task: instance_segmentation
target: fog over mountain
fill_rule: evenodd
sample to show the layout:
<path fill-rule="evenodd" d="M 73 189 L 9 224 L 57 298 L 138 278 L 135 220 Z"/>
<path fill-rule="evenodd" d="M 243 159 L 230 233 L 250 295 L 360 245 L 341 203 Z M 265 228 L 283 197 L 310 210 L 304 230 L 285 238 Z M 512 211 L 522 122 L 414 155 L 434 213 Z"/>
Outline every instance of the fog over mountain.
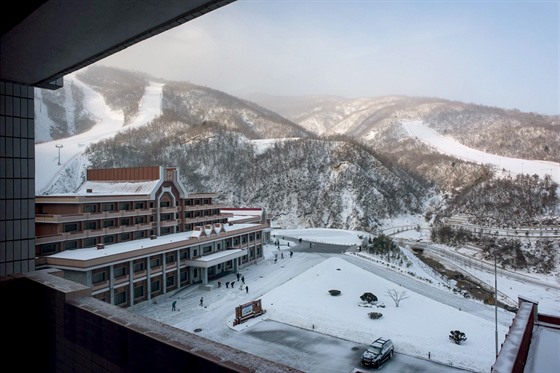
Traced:
<path fill-rule="evenodd" d="M 471 224 L 513 227 L 559 223 L 558 185 L 555 181 L 559 160 L 560 126 L 558 116 L 546 116 L 431 98 L 397 96 L 354 99 L 331 97 L 238 98 L 216 90 L 188 83 L 158 80 L 143 74 L 95 65 L 67 78 L 64 90 L 51 94 L 38 90 L 36 132 L 43 134 L 37 141 L 71 141 L 92 131 L 102 123 L 109 125 L 100 117 L 109 115 L 120 128 L 94 140 L 80 140 L 75 147 L 80 152 L 68 158 L 38 193 L 61 193 L 73 191 L 83 178 L 85 167 L 122 167 L 146 165 L 177 166 L 189 192 L 217 192 L 221 202 L 236 206 L 259 206 L 265 208 L 276 226 L 287 228 L 306 227 L 338 228 L 375 231 L 388 219 L 405 215 L 422 217 L 427 224 L 438 224 L 456 216 L 466 216 Z M 513 172 L 489 163 L 443 154 L 435 147 L 411 135 L 404 125 L 413 121 L 429 126 L 437 134 L 486 153 L 526 160 L 527 172 Z M 101 114 L 87 108 L 93 96 L 109 109 L 109 114 Z M 551 174 L 529 169 L 529 161 L 546 161 Z M 139 120 L 147 112 L 151 113 L 144 122 Z M 51 149 L 54 143 L 39 144 Z M 148 91 L 151 99 L 145 100 Z"/>

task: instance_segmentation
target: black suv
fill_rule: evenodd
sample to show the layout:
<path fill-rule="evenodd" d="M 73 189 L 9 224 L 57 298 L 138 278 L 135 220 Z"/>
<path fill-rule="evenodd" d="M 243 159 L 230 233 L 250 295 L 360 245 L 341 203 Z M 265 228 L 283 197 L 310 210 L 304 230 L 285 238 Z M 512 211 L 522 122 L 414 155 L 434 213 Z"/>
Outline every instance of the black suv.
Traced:
<path fill-rule="evenodd" d="M 364 352 L 361 357 L 361 364 L 364 366 L 379 368 L 384 362 L 392 357 L 394 349 L 394 345 L 390 339 L 379 338 L 372 342 Z"/>

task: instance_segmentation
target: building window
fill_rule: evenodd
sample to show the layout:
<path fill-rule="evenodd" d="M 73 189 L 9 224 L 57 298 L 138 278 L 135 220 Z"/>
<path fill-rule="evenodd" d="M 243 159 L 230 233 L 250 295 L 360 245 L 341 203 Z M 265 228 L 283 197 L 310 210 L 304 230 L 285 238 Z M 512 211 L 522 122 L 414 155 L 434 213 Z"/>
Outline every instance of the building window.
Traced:
<path fill-rule="evenodd" d="M 127 295 L 126 291 L 120 291 L 122 292 L 115 293 L 115 305 L 121 305 L 126 303 L 126 299 Z"/>
<path fill-rule="evenodd" d="M 154 292 L 159 292 L 161 290 L 160 281 L 158 280 L 152 280 L 151 283 L 151 291 Z"/>
<path fill-rule="evenodd" d="M 122 265 L 118 266 L 115 266 L 114 269 L 114 277 L 117 278 L 123 277 L 127 275 L 127 265 Z"/>
<path fill-rule="evenodd" d="M 174 253 L 170 253 L 166 255 L 166 263 L 174 263 L 175 261 L 175 255 Z"/>
<path fill-rule="evenodd" d="M 175 285 L 175 276 L 171 275 L 166 277 L 166 285 L 167 287 L 171 287 Z"/>
<path fill-rule="evenodd" d="M 56 244 L 54 243 L 50 243 L 48 244 L 44 244 L 40 246 L 40 249 L 41 255 L 46 255 L 51 254 L 56 252 Z"/>
<path fill-rule="evenodd" d="M 139 260 L 141 261 L 135 261 L 133 265 L 133 269 L 135 273 L 140 272 L 145 270 L 145 261 L 143 260 Z"/>
<path fill-rule="evenodd" d="M 135 217 L 135 224 L 140 224 L 144 223 L 145 219 L 145 217 L 143 216 L 139 216 Z"/>
<path fill-rule="evenodd" d="M 73 232 L 78 231 L 78 224 L 76 223 L 67 223 L 69 224 L 64 224 L 64 232 Z"/>
<path fill-rule="evenodd" d="M 161 266 L 161 259 L 158 255 L 158 257 L 152 257 L 150 260 L 150 268 L 158 267 Z"/>
<path fill-rule="evenodd" d="M 170 201 L 160 201 L 160 207 L 170 207 Z"/>
<path fill-rule="evenodd" d="M 132 238 L 131 237 L 130 233 L 121 233 L 119 236 L 119 242 L 128 241 Z"/>
<path fill-rule="evenodd" d="M 113 227 L 114 225 L 114 220 L 110 219 L 106 220 L 103 220 L 103 228 Z"/>
<path fill-rule="evenodd" d="M 198 249 L 194 249 L 193 253 L 193 257 L 197 257 L 198 255 Z"/>
<path fill-rule="evenodd" d="M 181 250 L 180 253 L 180 260 L 184 260 L 188 259 L 188 250 Z"/>
<path fill-rule="evenodd" d="M 111 236 L 105 236 L 103 237 L 103 241 L 105 244 L 109 244 L 114 243 L 115 239 L 114 236 L 110 235 Z"/>
<path fill-rule="evenodd" d="M 140 298 L 144 296 L 144 286 L 142 285 L 138 285 L 134 287 L 134 295 L 135 299 L 138 298 Z"/>
<path fill-rule="evenodd" d="M 93 284 L 95 284 L 107 281 L 107 274 L 105 269 L 101 269 L 103 270 L 98 270 L 92 273 L 92 278 Z"/>
<path fill-rule="evenodd" d="M 130 225 L 131 221 L 130 218 L 121 218 L 120 221 L 119 225 L 122 226 L 126 226 Z"/>
<path fill-rule="evenodd" d="M 143 202 L 136 202 L 135 205 L 135 209 L 144 209 L 145 207 L 145 203 Z"/>
<path fill-rule="evenodd" d="M 134 239 L 138 239 L 145 238 L 145 231 L 135 231 L 134 234 Z"/>
<path fill-rule="evenodd" d="M 174 227 L 162 227 L 160 231 L 161 236 L 162 235 L 165 235 L 174 233 Z"/>
<path fill-rule="evenodd" d="M 97 228 L 97 223 L 94 221 L 87 221 L 85 222 L 84 223 L 84 230 L 96 230 Z"/>
<path fill-rule="evenodd" d="M 96 246 L 96 238 L 92 237 L 88 238 L 85 238 L 84 241 L 84 247 L 92 247 Z"/>
<path fill-rule="evenodd" d="M 78 248 L 78 241 L 74 240 L 72 241 L 66 241 L 64 244 L 64 250 L 73 250 Z"/>
<path fill-rule="evenodd" d="M 183 282 L 181 283 L 188 281 L 188 271 L 184 270 L 186 271 L 181 271 L 180 274 L 180 282 Z"/>
<path fill-rule="evenodd" d="M 119 205 L 119 210 L 123 211 L 130 210 L 130 203 L 128 202 L 120 202 Z"/>
<path fill-rule="evenodd" d="M 84 205 L 84 212 L 87 213 L 95 213 L 97 210 L 97 206 L 93 204 L 88 204 Z"/>
<path fill-rule="evenodd" d="M 206 246 L 204 247 L 203 248 L 203 255 L 208 254 L 212 252 L 212 247 L 210 246 Z"/>
<path fill-rule="evenodd" d="M 106 203 L 102 204 L 102 211 L 106 212 L 110 211 L 114 211 L 114 204 L 112 203 Z"/>

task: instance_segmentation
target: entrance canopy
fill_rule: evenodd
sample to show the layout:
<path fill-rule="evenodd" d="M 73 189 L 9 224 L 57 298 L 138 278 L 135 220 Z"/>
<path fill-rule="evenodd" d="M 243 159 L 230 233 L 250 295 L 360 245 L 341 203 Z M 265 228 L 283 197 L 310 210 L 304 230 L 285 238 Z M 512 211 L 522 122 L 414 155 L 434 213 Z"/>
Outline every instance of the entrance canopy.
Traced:
<path fill-rule="evenodd" d="M 209 268 L 222 263 L 247 255 L 247 249 L 231 249 L 229 250 L 222 251 L 212 254 L 203 256 L 198 258 L 185 261 L 185 263 L 189 266 L 201 268 Z"/>

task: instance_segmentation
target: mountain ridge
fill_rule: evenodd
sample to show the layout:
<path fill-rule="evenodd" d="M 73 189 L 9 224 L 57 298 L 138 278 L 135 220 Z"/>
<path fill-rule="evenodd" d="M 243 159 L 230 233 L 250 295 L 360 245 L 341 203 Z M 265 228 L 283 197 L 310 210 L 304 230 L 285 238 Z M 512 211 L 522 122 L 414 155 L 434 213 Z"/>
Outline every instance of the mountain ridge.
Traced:
<path fill-rule="evenodd" d="M 246 145 L 257 139 L 297 139 L 302 149 L 311 149 L 319 145 L 308 146 L 303 144 L 316 138 L 327 142 L 320 143 L 325 153 L 336 152 L 336 156 L 329 155 L 325 160 L 336 159 L 348 170 L 354 170 L 349 180 L 366 171 L 360 165 L 358 154 L 377 160 L 403 186 L 414 185 L 405 201 L 416 201 L 398 213 L 419 211 L 418 201 L 424 200 L 435 193 L 447 195 L 446 204 L 466 200 L 465 194 L 476 186 L 497 176 L 500 171 L 480 163 L 460 159 L 442 154 L 409 135 L 401 123 L 405 120 L 434 117 L 443 119 L 436 123 L 443 132 L 449 130 L 453 136 L 458 130 L 447 124 L 454 117 L 441 114 L 456 111 L 463 112 L 467 104 L 432 98 L 418 98 L 402 96 L 387 96 L 375 99 L 363 98 L 357 100 L 328 96 L 328 106 L 322 96 L 311 97 L 312 117 L 319 123 L 318 115 L 327 111 L 327 119 L 320 125 L 325 129 L 330 128 L 329 136 L 304 128 L 257 103 L 229 95 L 223 92 L 186 82 L 163 82 L 160 96 L 162 113 L 141 127 L 127 130 L 123 125 L 124 134 L 88 147 L 88 160 L 81 163 L 96 167 L 123 167 L 141 160 L 150 164 L 173 163 L 175 160 L 161 154 L 177 153 L 176 159 L 182 159 L 178 149 L 188 143 L 216 141 L 234 145 L 241 155 L 230 153 L 230 159 L 242 159 L 244 163 L 234 164 L 225 158 L 221 161 L 231 167 L 253 169 L 265 176 L 266 172 L 257 162 L 265 158 L 253 145 Z M 194 164 L 185 165 L 185 177 L 198 188 L 210 188 L 221 184 L 220 193 L 225 199 L 231 193 L 231 203 L 250 204 L 259 203 L 259 198 L 241 198 L 235 184 L 246 179 L 256 181 L 251 177 L 240 178 L 210 159 L 221 158 L 206 151 L 207 158 L 194 157 L 205 166 L 198 169 Z M 144 75 L 131 79 L 132 72 L 92 68 L 86 71 L 89 79 L 98 82 L 95 89 L 110 98 L 120 88 L 131 84 L 118 84 L 119 74 L 124 74 L 123 80 L 145 87 L 150 79 Z M 288 151 L 308 168 L 300 171 L 301 174 L 320 167 L 326 174 L 314 176 L 322 180 L 336 180 L 335 174 L 336 168 L 325 168 L 298 155 L 298 148 L 276 142 L 264 152 L 276 152 L 275 157 L 295 166 L 294 161 L 277 152 Z M 325 146 L 329 143 L 344 143 L 353 148 L 354 158 L 340 159 L 336 157 L 346 152 L 340 147 Z M 542 129 L 555 131 L 557 126 L 556 117 L 542 118 L 529 115 L 540 120 Z M 139 95 L 121 95 L 130 99 L 132 103 L 120 102 L 121 107 L 138 107 Z M 286 180 L 295 176 L 279 164 L 268 160 L 269 165 L 283 170 Z M 333 120 L 342 118 L 328 113 L 344 113 L 345 126 L 333 126 Z M 231 186 L 220 180 L 220 173 L 209 172 L 210 166 L 230 177 Z M 496 116 L 504 111 L 484 109 L 480 117 Z M 298 220 L 302 224 L 319 224 L 322 219 Z M 228 131 L 238 136 L 238 142 L 223 136 Z M 304 187 L 292 191 L 299 196 L 303 194 Z M 363 207 L 351 205 L 350 210 L 361 211 Z M 102 88 L 102 81 L 108 81 L 109 89 Z M 374 184 L 372 190 L 388 188 Z M 204 173 L 212 173 L 215 184 Z M 63 191 L 62 187 L 53 187 L 51 191 Z M 385 217 L 380 214 L 372 220 L 380 220 Z M 111 78 L 92 78 L 97 74 Z M 309 107 L 309 102 L 302 102 L 301 107 Z M 331 201 L 329 208 L 334 208 L 333 204 L 343 203 Z M 300 117 L 310 110 L 300 110 Z M 117 160 L 111 153 L 122 155 Z M 476 112 L 476 106 L 466 113 Z M 384 212 L 396 211 L 394 207 Z M 399 194 L 393 191 L 393 199 Z M 440 214 L 444 214 L 445 209 L 440 209 Z"/>

